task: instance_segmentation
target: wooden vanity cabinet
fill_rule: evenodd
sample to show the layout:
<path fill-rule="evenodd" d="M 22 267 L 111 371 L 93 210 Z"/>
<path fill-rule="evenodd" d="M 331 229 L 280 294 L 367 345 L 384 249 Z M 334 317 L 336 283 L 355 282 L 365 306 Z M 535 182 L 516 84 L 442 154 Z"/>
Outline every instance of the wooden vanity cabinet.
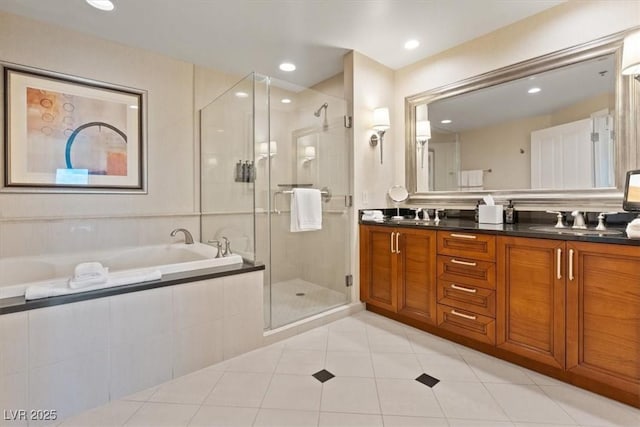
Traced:
<path fill-rule="evenodd" d="M 567 242 L 568 261 L 567 286 L 567 346 L 566 369 L 580 379 L 593 380 L 627 395 L 618 397 L 640 407 L 640 247 L 595 243 Z"/>
<path fill-rule="evenodd" d="M 361 300 L 369 304 L 430 324 L 436 324 L 436 231 L 409 228 L 360 225 L 360 283 Z"/>
<path fill-rule="evenodd" d="M 508 237 L 500 236 L 497 241 L 498 278 L 497 283 L 497 347 L 547 365 L 564 370 L 573 383 L 636 405 L 640 406 L 640 248 L 631 246 L 538 239 Z"/>
<path fill-rule="evenodd" d="M 373 310 L 431 332 L 473 347 L 490 354 L 554 376 L 565 381 L 640 408 L 640 246 L 635 246 L 456 232 L 362 225 L 360 237 L 361 253 L 361 298 Z"/>
<path fill-rule="evenodd" d="M 499 236 L 497 240 L 497 347 L 557 368 L 564 369 L 565 363 L 565 272 L 564 260 L 566 256 L 565 241 Z"/>
<path fill-rule="evenodd" d="M 360 230 L 360 288 L 361 300 L 369 304 L 391 311 L 396 311 L 397 303 L 397 265 L 398 261 L 393 247 L 395 238 L 395 228 L 388 227 L 361 225 Z"/>

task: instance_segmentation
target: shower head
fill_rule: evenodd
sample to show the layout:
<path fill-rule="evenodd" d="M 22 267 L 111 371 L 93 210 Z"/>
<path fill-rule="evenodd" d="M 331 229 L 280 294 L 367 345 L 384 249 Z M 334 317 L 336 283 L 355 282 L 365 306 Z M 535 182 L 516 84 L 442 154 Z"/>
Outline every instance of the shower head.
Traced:
<path fill-rule="evenodd" d="M 320 117 L 320 114 L 322 110 L 327 108 L 328 107 L 328 103 L 324 103 L 319 109 L 314 112 L 314 116 L 316 117 Z"/>

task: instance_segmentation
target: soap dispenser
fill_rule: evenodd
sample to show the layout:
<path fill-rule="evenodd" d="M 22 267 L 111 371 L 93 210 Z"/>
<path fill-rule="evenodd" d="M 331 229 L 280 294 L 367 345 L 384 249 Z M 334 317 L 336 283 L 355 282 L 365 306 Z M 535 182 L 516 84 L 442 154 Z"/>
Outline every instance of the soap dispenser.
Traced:
<path fill-rule="evenodd" d="M 515 210 L 512 200 L 509 200 L 509 202 L 505 209 L 505 221 L 503 221 L 507 224 L 515 224 L 517 221 L 517 213 Z"/>
<path fill-rule="evenodd" d="M 475 207 L 474 215 L 474 219 L 475 223 L 479 223 L 479 207 L 482 202 L 482 200 L 478 200 Z"/>

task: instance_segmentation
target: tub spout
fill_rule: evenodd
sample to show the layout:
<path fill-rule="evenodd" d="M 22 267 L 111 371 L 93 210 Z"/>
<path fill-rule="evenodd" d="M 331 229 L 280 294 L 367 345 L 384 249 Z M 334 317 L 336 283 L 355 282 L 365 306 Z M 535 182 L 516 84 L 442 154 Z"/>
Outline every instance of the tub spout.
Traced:
<path fill-rule="evenodd" d="M 194 244 L 194 241 L 192 236 L 190 232 L 187 230 L 183 228 L 178 228 L 173 230 L 170 234 L 171 237 L 175 237 L 175 236 L 178 232 L 182 232 L 184 234 L 185 240 L 185 244 Z"/>

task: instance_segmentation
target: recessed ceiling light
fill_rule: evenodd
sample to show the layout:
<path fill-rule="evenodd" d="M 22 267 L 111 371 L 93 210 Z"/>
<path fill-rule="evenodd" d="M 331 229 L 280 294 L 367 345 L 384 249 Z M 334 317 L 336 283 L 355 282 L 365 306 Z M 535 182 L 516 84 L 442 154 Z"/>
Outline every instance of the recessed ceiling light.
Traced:
<path fill-rule="evenodd" d="M 404 47 L 404 48 L 408 50 L 412 50 L 416 48 L 420 45 L 420 42 L 418 40 L 412 39 L 405 42 Z"/>
<path fill-rule="evenodd" d="M 538 87 L 533 87 L 528 90 L 529 95 L 530 94 L 534 94 L 539 92 L 542 90 Z"/>
<path fill-rule="evenodd" d="M 296 66 L 292 63 L 290 63 L 284 62 L 286 63 L 281 63 L 279 67 L 282 71 L 290 72 L 296 70 Z"/>
<path fill-rule="evenodd" d="M 114 10 L 115 7 L 111 0 L 86 0 L 87 3 L 97 9 L 105 11 L 110 11 Z"/>
<path fill-rule="evenodd" d="M 452 120 L 448 119 L 441 120 L 441 123 L 444 124 L 448 124 L 452 123 Z"/>
<path fill-rule="evenodd" d="M 235 96 L 239 98 L 247 98 L 249 96 L 246 92 L 242 92 L 240 91 L 235 93 Z"/>
<path fill-rule="evenodd" d="M 281 101 L 281 103 L 286 104 L 288 104 L 292 102 L 291 99 L 285 98 L 284 97 Z"/>

